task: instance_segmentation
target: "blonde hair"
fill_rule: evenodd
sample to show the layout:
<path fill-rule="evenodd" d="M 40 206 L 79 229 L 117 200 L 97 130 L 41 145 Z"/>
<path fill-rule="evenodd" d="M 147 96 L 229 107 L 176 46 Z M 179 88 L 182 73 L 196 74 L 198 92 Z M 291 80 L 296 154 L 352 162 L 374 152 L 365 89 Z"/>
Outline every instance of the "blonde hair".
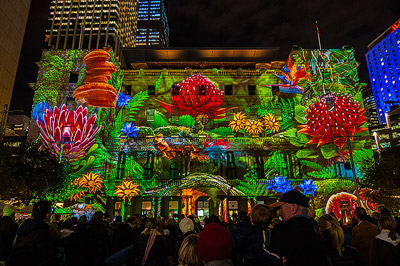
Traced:
<path fill-rule="evenodd" d="M 389 216 L 382 216 L 379 220 L 379 225 L 383 228 L 381 229 L 386 229 L 390 231 L 388 234 L 388 236 L 391 240 L 395 240 L 397 239 L 397 235 L 395 231 L 396 225 L 396 221 L 393 217 Z"/>
<path fill-rule="evenodd" d="M 337 219 L 331 215 L 327 214 L 319 218 L 319 230 L 323 238 L 330 243 L 330 244 L 334 249 L 338 251 L 339 255 L 341 255 L 342 248 L 345 240 L 344 237 L 344 233 Z"/>
<path fill-rule="evenodd" d="M 197 234 L 189 234 L 183 241 L 180 248 L 178 253 L 179 257 L 178 262 L 179 266 L 198 266 L 202 265 L 202 262 L 199 256 L 198 251 L 198 243 L 199 235 Z"/>

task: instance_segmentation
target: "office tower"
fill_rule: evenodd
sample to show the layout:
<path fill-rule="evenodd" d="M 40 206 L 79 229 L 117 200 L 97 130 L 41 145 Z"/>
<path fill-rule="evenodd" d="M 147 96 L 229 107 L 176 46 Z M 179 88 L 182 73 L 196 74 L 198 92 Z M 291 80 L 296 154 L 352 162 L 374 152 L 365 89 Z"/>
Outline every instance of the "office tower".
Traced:
<path fill-rule="evenodd" d="M 400 20 L 399 20 L 385 31 L 367 47 L 369 51 L 366 54 L 366 59 L 370 77 L 373 94 L 376 102 L 377 110 L 380 124 L 385 123 L 387 114 L 389 112 L 400 103 L 400 68 L 399 64 L 400 60 Z"/>
<path fill-rule="evenodd" d="M 56 49 L 98 49 L 108 45 L 112 47 L 117 56 L 120 55 L 121 47 L 133 47 L 135 43 L 136 20 L 137 16 L 136 7 L 136 0 L 53 0 L 51 4 L 49 17 L 45 41 L 46 45 L 51 46 Z"/>
<path fill-rule="evenodd" d="M 379 125 L 379 120 L 376 107 L 376 103 L 374 97 L 371 87 L 367 87 L 369 88 L 366 88 L 362 91 L 364 107 L 365 109 L 365 116 L 367 117 L 368 121 L 368 125 L 369 129 L 374 129 L 378 127 Z"/>
<path fill-rule="evenodd" d="M 136 44 L 138 46 L 168 47 L 169 43 L 169 28 L 166 14 L 165 1 L 163 0 L 138 0 L 138 10 Z"/>
<path fill-rule="evenodd" d="M 31 2 L 30 0 L 2 0 L 0 3 L 0 51 L 0 111 L 3 111 L 5 105 L 9 106 L 11 98 L 16 75 L 21 49 L 27 21 Z M 3 126 L 5 125 L 6 113 L 1 116 L 4 120 L 2 124 Z M 0 132 L 3 133 L 4 128 L 0 128 Z"/>

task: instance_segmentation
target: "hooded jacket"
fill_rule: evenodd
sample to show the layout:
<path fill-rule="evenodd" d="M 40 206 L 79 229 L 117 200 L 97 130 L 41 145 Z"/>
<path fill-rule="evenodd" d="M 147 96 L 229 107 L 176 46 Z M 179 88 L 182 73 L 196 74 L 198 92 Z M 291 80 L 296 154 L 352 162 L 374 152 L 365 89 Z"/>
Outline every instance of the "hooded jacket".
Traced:
<path fill-rule="evenodd" d="M 400 265 L 400 236 L 396 234 L 397 238 L 393 240 L 388 237 L 389 230 L 383 229 L 380 234 L 379 234 L 371 241 L 370 252 L 370 266 L 384 266 L 388 265 L 389 266 Z"/>

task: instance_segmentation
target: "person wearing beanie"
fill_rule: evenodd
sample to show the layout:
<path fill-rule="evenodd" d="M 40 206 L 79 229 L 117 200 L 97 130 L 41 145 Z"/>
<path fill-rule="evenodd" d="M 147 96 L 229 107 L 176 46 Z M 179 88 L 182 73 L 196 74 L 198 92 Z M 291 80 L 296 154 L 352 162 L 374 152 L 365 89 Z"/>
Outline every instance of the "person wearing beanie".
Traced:
<path fill-rule="evenodd" d="M 204 227 L 199 236 L 198 247 L 199 255 L 201 259 L 205 264 L 205 266 L 233 266 L 230 256 L 232 245 L 232 241 L 229 232 L 226 228 L 215 223 L 210 223 Z"/>
<path fill-rule="evenodd" d="M 190 235 L 195 233 L 194 230 L 194 225 L 193 221 L 189 218 L 183 218 L 179 223 L 179 229 L 182 233 L 177 238 L 175 244 L 175 251 L 174 260 L 176 261 L 178 258 L 178 253 L 182 244 L 182 243 L 186 237 Z"/>

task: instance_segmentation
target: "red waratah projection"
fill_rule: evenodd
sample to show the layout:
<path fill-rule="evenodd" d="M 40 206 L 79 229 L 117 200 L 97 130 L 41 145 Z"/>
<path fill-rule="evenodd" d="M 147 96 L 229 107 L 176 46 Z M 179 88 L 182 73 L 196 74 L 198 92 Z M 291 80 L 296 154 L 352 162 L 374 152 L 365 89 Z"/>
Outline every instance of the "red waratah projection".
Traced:
<path fill-rule="evenodd" d="M 68 111 L 64 104 L 60 109 L 56 106 L 53 110 L 45 109 L 43 123 L 37 119 L 37 123 L 40 129 L 40 135 L 43 143 L 50 151 L 58 156 L 67 158 L 71 161 L 74 161 L 85 155 L 86 151 L 95 143 L 95 136 L 101 127 L 94 128 L 97 116 L 94 114 L 89 118 L 87 117 L 88 109 L 81 106 L 75 111 Z"/>
<path fill-rule="evenodd" d="M 85 103 L 88 105 L 98 107 L 106 107 L 108 108 L 115 107 L 115 102 L 118 94 L 115 88 L 106 82 L 112 78 L 112 73 L 116 72 L 116 68 L 114 64 L 106 61 L 110 58 L 110 48 L 105 48 L 102 50 L 95 50 L 85 56 L 84 61 L 87 73 L 85 79 L 84 84 L 75 90 L 73 96 L 78 103 Z"/>
<path fill-rule="evenodd" d="M 367 130 L 367 127 L 360 127 L 368 120 L 364 115 L 365 109 L 359 107 L 362 105 L 357 102 L 350 96 L 337 93 L 331 93 L 324 96 L 318 101 L 312 104 L 306 111 L 307 124 L 299 126 L 303 129 L 297 131 L 314 137 L 306 144 L 311 144 L 315 143 L 319 146 L 333 141 L 336 146 L 342 149 L 346 141 L 346 132 L 348 132 L 351 140 L 355 134 Z"/>
<path fill-rule="evenodd" d="M 200 74 L 195 74 L 184 80 L 175 88 L 171 88 L 171 99 L 174 104 L 170 104 L 157 100 L 161 106 L 171 113 L 173 109 L 179 110 L 179 115 L 189 115 L 194 117 L 200 114 L 207 114 L 208 117 L 212 119 L 219 119 L 225 117 L 225 108 L 217 108 L 222 104 L 223 100 L 224 92 L 219 90 L 208 78 L 204 77 Z"/>

